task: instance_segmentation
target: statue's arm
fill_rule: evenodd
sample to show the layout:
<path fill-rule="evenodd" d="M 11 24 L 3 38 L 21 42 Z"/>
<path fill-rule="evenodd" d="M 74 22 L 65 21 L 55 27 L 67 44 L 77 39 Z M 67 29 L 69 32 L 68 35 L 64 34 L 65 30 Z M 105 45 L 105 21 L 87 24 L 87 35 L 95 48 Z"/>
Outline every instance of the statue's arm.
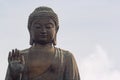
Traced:
<path fill-rule="evenodd" d="M 9 65 L 7 71 L 6 75 L 5 80 L 13 80 L 11 75 Z"/>
<path fill-rule="evenodd" d="M 64 76 L 64 80 L 80 80 L 79 70 L 78 69 L 74 56 L 69 52 L 71 54 L 67 55 L 66 60 L 65 67 Z"/>
<path fill-rule="evenodd" d="M 8 65 L 9 63 L 8 67 L 5 80 L 20 80 L 22 76 L 22 72 L 24 71 L 24 65 L 25 61 L 24 60 L 24 56 L 18 52 L 20 51 L 16 49 L 14 51 L 13 49 L 10 53 L 9 51 L 8 61 Z"/>
<path fill-rule="evenodd" d="M 19 80 L 20 79 L 20 75 L 11 71 L 10 67 L 9 65 L 6 73 L 6 75 L 5 80 Z"/>

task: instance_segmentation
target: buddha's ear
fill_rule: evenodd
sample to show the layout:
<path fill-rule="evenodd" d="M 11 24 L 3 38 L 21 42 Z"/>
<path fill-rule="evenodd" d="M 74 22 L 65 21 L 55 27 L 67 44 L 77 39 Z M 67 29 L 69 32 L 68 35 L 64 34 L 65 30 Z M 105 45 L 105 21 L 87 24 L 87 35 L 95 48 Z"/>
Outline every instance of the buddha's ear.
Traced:
<path fill-rule="evenodd" d="M 30 45 L 33 45 L 34 41 L 32 38 L 31 32 L 30 34 Z"/>
<path fill-rule="evenodd" d="M 53 45 L 55 46 L 57 43 L 56 39 L 57 37 L 55 33 L 55 36 L 53 40 Z"/>
<path fill-rule="evenodd" d="M 30 37 L 30 45 L 33 45 L 33 41 Z"/>

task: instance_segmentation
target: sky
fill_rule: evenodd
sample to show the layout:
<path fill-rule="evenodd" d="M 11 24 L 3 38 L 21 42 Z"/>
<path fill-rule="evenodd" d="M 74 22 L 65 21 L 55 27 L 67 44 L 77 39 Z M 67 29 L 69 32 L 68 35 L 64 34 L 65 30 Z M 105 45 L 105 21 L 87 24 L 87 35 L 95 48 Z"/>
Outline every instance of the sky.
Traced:
<path fill-rule="evenodd" d="M 26 49 L 26 48 L 30 47 L 29 42 L 29 34 L 27 28 L 29 14 L 36 8 L 40 6 L 47 6 L 52 8 L 57 14 L 59 18 L 59 23 L 60 27 L 59 31 L 57 35 L 57 47 L 68 50 L 74 54 L 79 70 L 81 78 L 81 80 L 120 80 L 120 58 L 119 60 L 120 52 L 120 9 L 120 1 L 118 0 L 0 0 L 0 6 L 1 4 L 0 11 L 0 62 L 0 76 L 1 80 L 4 80 L 5 77 L 8 64 L 7 58 L 8 56 L 8 52 L 16 48 L 20 50 Z"/>

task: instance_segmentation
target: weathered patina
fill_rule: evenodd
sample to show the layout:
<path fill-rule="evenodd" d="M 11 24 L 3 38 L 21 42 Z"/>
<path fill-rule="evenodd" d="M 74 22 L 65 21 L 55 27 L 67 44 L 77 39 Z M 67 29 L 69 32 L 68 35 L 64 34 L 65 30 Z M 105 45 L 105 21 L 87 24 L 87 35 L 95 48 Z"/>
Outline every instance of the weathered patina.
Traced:
<path fill-rule="evenodd" d="M 31 47 L 27 49 L 22 50 L 18 50 L 16 49 L 9 52 L 8 61 L 9 63 L 7 72 L 5 80 L 80 80 L 78 68 L 75 60 L 71 52 L 55 47 L 56 43 L 56 38 L 59 27 L 58 17 L 57 15 L 51 8 L 42 6 L 37 8 L 30 14 L 28 22 L 28 28 L 30 35 L 30 43 Z"/>

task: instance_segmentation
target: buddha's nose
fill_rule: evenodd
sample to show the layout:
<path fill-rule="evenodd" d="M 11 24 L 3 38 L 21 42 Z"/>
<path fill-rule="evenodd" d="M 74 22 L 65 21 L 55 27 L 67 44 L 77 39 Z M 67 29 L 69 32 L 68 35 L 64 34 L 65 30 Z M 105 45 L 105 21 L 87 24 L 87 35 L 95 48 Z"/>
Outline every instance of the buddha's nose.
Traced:
<path fill-rule="evenodd" d="M 43 34 L 47 34 L 45 33 L 47 32 L 45 27 L 44 26 L 41 30 L 42 35 Z"/>

